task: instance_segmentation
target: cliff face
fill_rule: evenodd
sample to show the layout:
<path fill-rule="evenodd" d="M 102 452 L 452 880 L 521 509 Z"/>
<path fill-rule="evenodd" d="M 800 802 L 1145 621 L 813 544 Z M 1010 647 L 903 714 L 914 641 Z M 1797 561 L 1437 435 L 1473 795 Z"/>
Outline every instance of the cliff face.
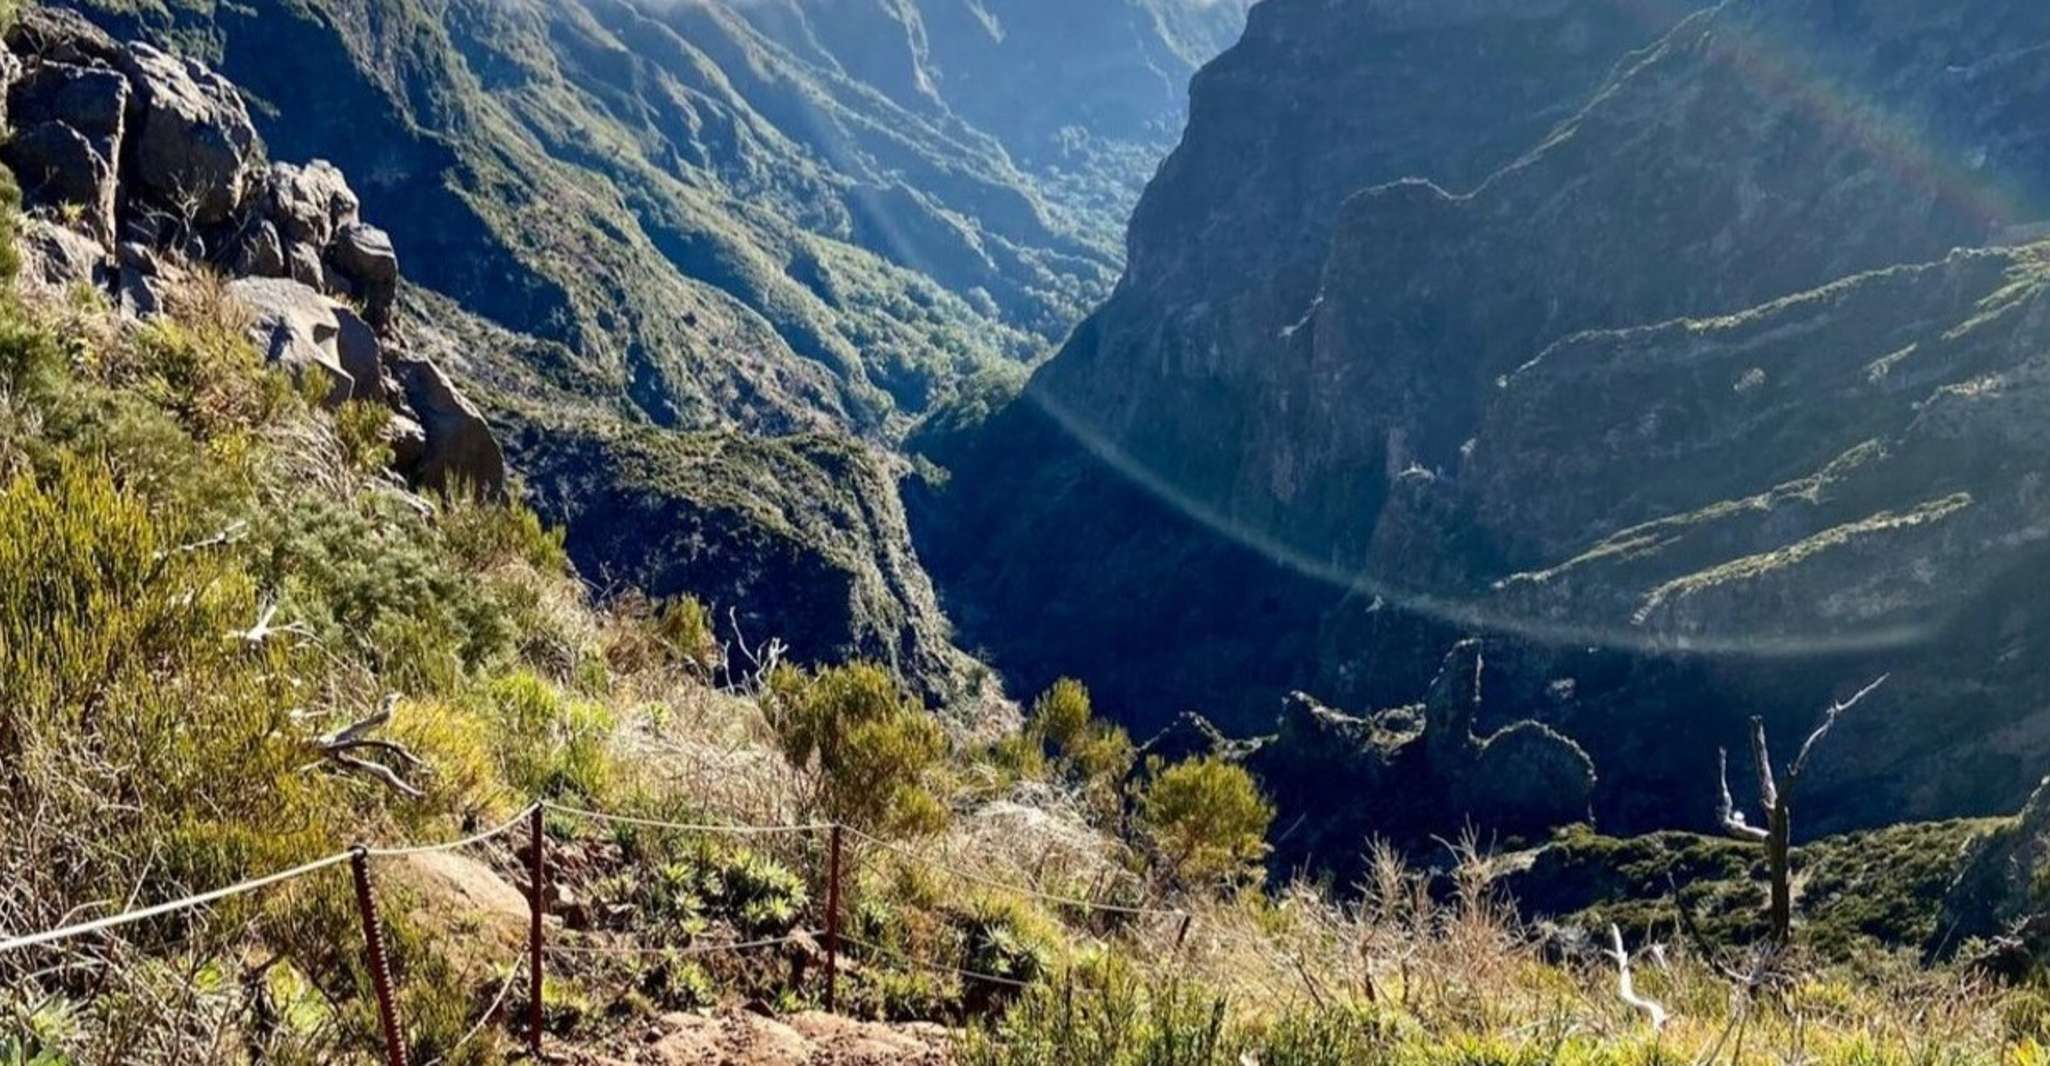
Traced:
<path fill-rule="evenodd" d="M 1082 656 L 1102 686 L 1129 634 L 1159 652 L 1117 697 L 1144 716 L 1144 691 L 1216 710 L 1243 731 L 1264 731 L 1285 685 L 1352 707 L 1390 706 L 1422 688 L 1451 639 L 1486 634 L 1503 664 L 1495 715 L 1542 717 L 1588 748 L 1602 777 L 1595 810 L 1623 828 L 1705 819 L 1705 761 L 1756 711 L 1793 736 L 1840 685 L 1893 669 L 1885 700 L 1839 732 L 1808 809 L 1818 825 L 2012 809 L 2050 756 L 2039 695 L 2044 615 L 2018 602 L 2018 578 L 2041 571 L 2035 344 L 2040 251 L 2023 247 L 2045 214 L 2044 69 L 2021 58 L 2050 40 L 2050 13 L 2029 4 L 1728 1 L 1647 27 L 1641 5 L 1322 5 L 1274 0 L 1255 11 L 1244 42 L 1199 77 L 1190 134 L 1139 208 L 1121 289 L 1012 406 L 976 432 L 931 435 L 929 451 L 957 476 L 921 509 L 921 527 L 941 547 L 952 529 L 1005 530 L 1038 573 L 1000 550 L 930 552 L 975 641 L 1015 614 L 1059 618 L 1029 638 Z M 1279 69 L 1340 83 L 1400 72 L 1404 91 L 1366 89 L 1274 118 Z M 1217 670 L 1205 633 L 1257 629 L 1259 645 Z M 1030 670 L 1062 651 L 993 644 L 1001 662 Z M 1494 34 L 1505 44 L 1487 59 L 1461 52 Z"/>
<path fill-rule="evenodd" d="M 952 474 L 946 486 L 915 501 L 921 547 L 967 632 L 1033 685 L 1067 670 L 1082 670 L 1124 712 L 1151 725 L 1195 704 L 1256 729 L 1272 719 L 1271 695 L 1299 681 L 1315 615 L 1335 597 L 1324 580 L 1330 545 L 1309 552 L 1308 567 L 1275 566 L 1274 530 L 1295 543 L 1273 500 L 1277 480 L 1258 466 L 1307 462 L 1301 393 L 1315 388 L 1306 365 L 1322 274 L 1345 203 L 1356 193 L 1413 175 L 1433 175 L 1445 188 L 1470 189 L 1577 112 L 1624 56 L 1653 42 L 1687 7 L 1630 3 L 1327 4 L 1272 0 L 1253 9 L 1243 40 L 1196 76 L 1189 130 L 1139 204 L 1130 229 L 1127 271 L 1115 294 L 1035 377 L 1022 401 L 971 431 L 931 426 L 914 444 Z M 1420 675 L 1389 686 L 1389 699 L 1422 689 L 1445 644 L 1417 657 Z M 1302 492 L 1329 498 L 1369 491 L 1365 485 L 1312 484 L 1306 475 Z"/>

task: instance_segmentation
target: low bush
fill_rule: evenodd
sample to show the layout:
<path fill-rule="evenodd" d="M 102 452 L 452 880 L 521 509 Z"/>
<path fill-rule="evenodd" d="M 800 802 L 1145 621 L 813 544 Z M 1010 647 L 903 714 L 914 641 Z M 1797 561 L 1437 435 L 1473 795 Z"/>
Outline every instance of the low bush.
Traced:
<path fill-rule="evenodd" d="M 806 780 L 807 804 L 813 814 L 873 833 L 908 835 L 934 831 L 945 822 L 946 812 L 929 786 L 947 748 L 937 722 L 920 707 L 885 669 L 865 662 L 810 671 L 786 665 L 774 670 L 767 682 L 764 706 L 788 763 Z"/>

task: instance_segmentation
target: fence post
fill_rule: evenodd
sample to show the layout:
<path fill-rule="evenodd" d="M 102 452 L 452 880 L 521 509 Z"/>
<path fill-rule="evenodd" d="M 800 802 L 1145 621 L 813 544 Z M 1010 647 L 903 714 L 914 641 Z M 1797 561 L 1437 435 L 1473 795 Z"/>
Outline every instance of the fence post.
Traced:
<path fill-rule="evenodd" d="M 841 896 L 842 858 L 842 826 L 835 822 L 830 830 L 828 895 L 826 922 L 826 981 L 825 1008 L 828 1013 L 836 1012 L 837 986 L 837 960 L 839 944 Z"/>
<path fill-rule="evenodd" d="M 360 844 L 351 851 L 351 862 L 354 884 L 366 945 L 366 956 L 374 991 L 389 1066 L 407 1066 L 407 1056 L 381 924 L 377 913 L 369 866 L 369 852 Z"/>
<path fill-rule="evenodd" d="M 543 1024 L 543 986 L 544 974 L 543 951 L 544 920 L 547 898 L 544 819 L 543 807 L 537 803 L 530 813 L 530 941 L 529 945 L 530 999 L 528 1007 L 528 1041 L 532 1057 L 538 1062 L 542 1056 Z"/>

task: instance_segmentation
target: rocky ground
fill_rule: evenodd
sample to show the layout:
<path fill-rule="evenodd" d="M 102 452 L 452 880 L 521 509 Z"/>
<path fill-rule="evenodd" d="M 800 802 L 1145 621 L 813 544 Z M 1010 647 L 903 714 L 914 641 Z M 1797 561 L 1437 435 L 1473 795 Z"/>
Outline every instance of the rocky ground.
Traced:
<path fill-rule="evenodd" d="M 778 1019 L 743 1010 L 715 1015 L 669 1014 L 652 1021 L 641 1031 L 595 1047 L 566 1053 L 593 1066 L 897 1066 L 940 1066 L 949 1061 L 947 1031 L 931 1024 L 894 1025 L 859 1021 L 820 1012 L 805 1012 Z"/>

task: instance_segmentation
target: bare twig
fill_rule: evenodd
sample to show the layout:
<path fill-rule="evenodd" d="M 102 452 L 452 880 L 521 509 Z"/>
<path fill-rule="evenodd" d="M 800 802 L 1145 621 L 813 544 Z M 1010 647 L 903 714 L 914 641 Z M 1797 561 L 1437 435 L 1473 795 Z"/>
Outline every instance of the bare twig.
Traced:
<path fill-rule="evenodd" d="M 1804 770 L 1815 746 L 1835 725 L 1842 714 L 1849 710 L 1884 685 L 1891 678 L 1888 674 L 1881 676 L 1868 684 L 1848 699 L 1833 703 L 1821 723 L 1808 737 L 1802 745 L 1788 772 L 1790 780 L 1798 777 Z"/>
<path fill-rule="evenodd" d="M 1610 931 L 1613 946 L 1609 954 L 1618 966 L 1619 977 L 1618 994 L 1623 1003 L 1646 1014 L 1655 1033 L 1662 1029 L 1668 1018 L 1668 1013 L 1662 1005 L 1638 994 L 1635 990 L 1630 956 L 1625 947 L 1620 928 L 1612 922 Z"/>
<path fill-rule="evenodd" d="M 373 777 L 395 791 L 410 798 L 421 798 L 425 792 L 400 777 L 391 767 L 359 756 L 357 752 L 367 750 L 383 753 L 395 759 L 409 770 L 423 773 L 428 770 L 424 762 L 400 744 L 368 735 L 390 722 L 399 698 L 395 693 L 386 696 L 377 712 L 318 739 L 313 743 L 325 758 L 346 768 Z"/>

